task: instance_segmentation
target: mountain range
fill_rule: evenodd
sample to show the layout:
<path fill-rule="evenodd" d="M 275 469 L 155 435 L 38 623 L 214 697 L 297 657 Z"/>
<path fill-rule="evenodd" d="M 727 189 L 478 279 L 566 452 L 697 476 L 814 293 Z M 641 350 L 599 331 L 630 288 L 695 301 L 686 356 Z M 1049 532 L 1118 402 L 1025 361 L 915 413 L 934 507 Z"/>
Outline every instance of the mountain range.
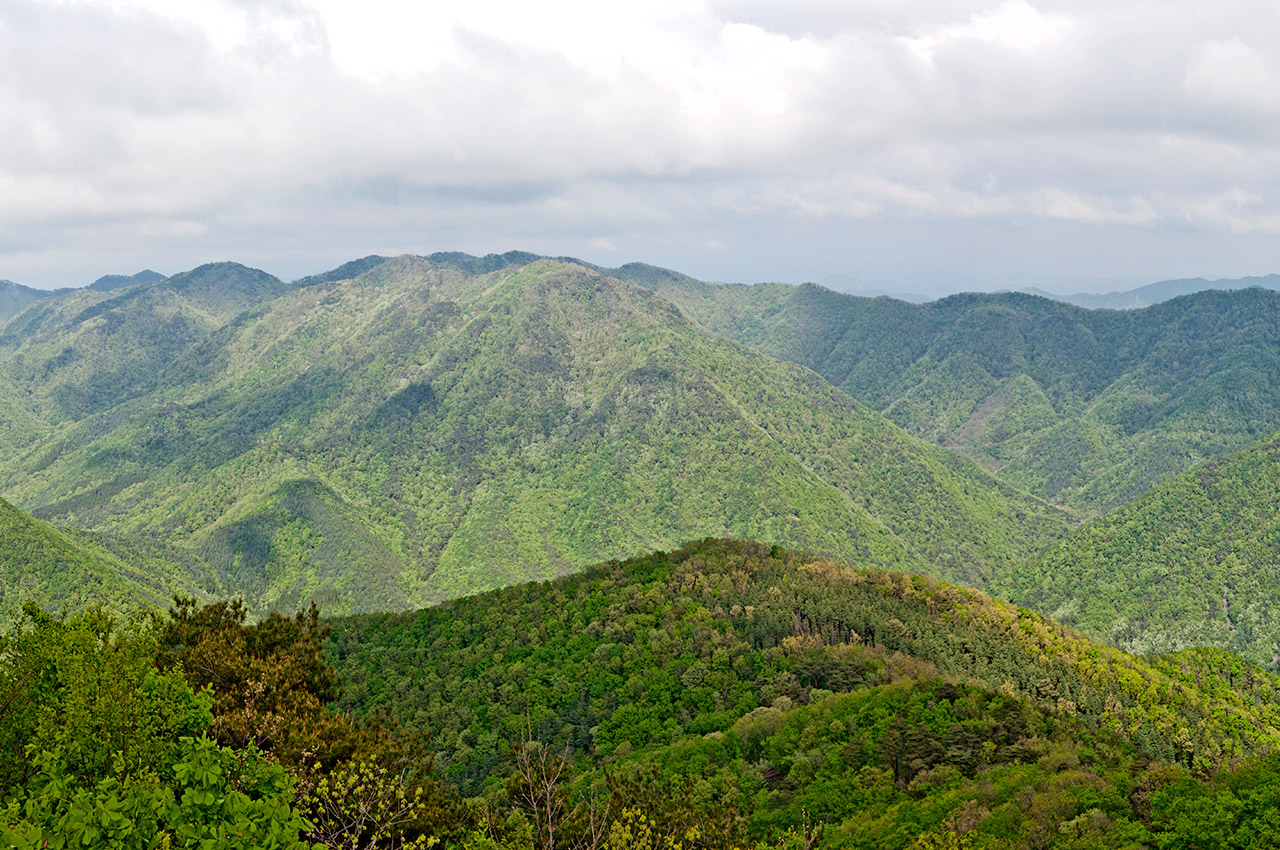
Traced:
<path fill-rule="evenodd" d="M 1267 290 L 1205 291 L 1136 311 L 1095 311 L 1017 293 L 956 295 L 923 305 L 845 295 L 813 286 L 708 284 L 652 267 L 633 265 L 614 270 L 616 276 L 659 292 L 708 329 L 772 356 L 804 365 L 913 434 L 965 453 L 1007 482 L 1088 516 L 1116 509 L 1166 478 L 1204 461 L 1236 451 L 1280 429 L 1280 398 L 1270 389 L 1280 383 L 1280 295 Z"/>
<path fill-rule="evenodd" d="M 37 516 L 63 525 L 176 544 L 208 564 L 221 592 L 243 594 L 255 607 L 289 607 L 314 597 L 332 611 L 400 609 L 519 580 L 560 574 L 597 560 L 710 535 L 758 536 L 858 560 L 924 570 L 978 583 L 1066 532 L 1065 515 L 1004 485 L 950 451 L 914 439 L 807 370 L 767 358 L 708 333 L 654 294 L 571 262 L 495 263 L 445 256 L 397 258 L 295 286 L 238 265 L 208 266 L 118 294 L 83 291 L 34 305 L 0 332 L 0 362 L 13 417 L 0 474 L 4 494 Z"/>
<path fill-rule="evenodd" d="M 338 797 L 407 800 L 406 769 L 433 790 L 430 820 L 397 829 L 469 848 L 1088 848 L 1269 846 L 1280 801 L 1280 615 L 1280 401 L 1280 296 L 1263 288 L 1193 292 L 1141 310 L 1091 310 L 1022 293 L 956 296 L 919 305 L 804 286 L 710 284 L 642 263 L 611 269 L 513 251 L 503 255 L 368 256 L 294 283 L 230 262 L 163 277 L 150 272 L 45 295 L 7 286 L 13 312 L 0 331 L 0 719 L 38 704 L 43 718 L 85 695 L 81 672 L 127 658 L 137 686 L 117 688 L 131 707 L 89 698 L 75 729 L 152 705 L 199 665 L 168 667 L 201 645 L 229 668 L 176 692 L 216 735 L 280 722 L 257 702 L 278 686 L 312 745 L 337 731 L 431 757 L 362 767 Z M 0 810 L 0 843 L 39 843 L 42 822 L 60 836 L 69 821 L 39 808 L 70 787 L 56 757 L 36 744 L 64 727 L 45 720 L 0 742 L 46 772 L 33 785 L 11 768 Z M 126 830 L 112 779 L 75 804 Z M 112 620 L 112 614 L 161 608 L 176 593 L 171 617 Z M 337 619 L 273 615 L 314 602 Z M 287 766 L 303 784 L 317 779 L 306 764 Z M 136 770 L 196 773 L 142 760 Z"/>
<path fill-rule="evenodd" d="M 0 329 L 0 495 L 79 546 L 110 600 L 163 597 L 166 587 L 203 597 L 242 595 L 255 612 L 318 601 L 334 614 L 410 608 L 709 535 L 757 538 L 863 564 L 926 573 L 999 593 L 1132 651 L 1163 651 L 1204 643 L 1238 649 L 1259 663 L 1275 664 L 1269 568 L 1277 549 L 1266 512 L 1242 507 L 1266 500 L 1274 460 L 1262 444 L 1280 429 L 1280 295 L 1260 289 L 1201 292 L 1138 311 L 1092 311 L 1019 293 L 957 296 L 922 305 L 845 295 L 812 286 L 710 284 L 642 263 L 611 269 L 514 252 L 498 256 L 367 257 L 293 284 L 233 263 L 35 299 Z M 43 604 L 76 603 L 44 559 L 19 578 Z M 1213 525 L 1186 506 L 1213 503 L 1220 492 L 1243 493 Z M 1208 496 L 1196 465 L 1220 457 Z M 1181 530 L 1132 536 L 1132 527 Z"/>
<path fill-rule="evenodd" d="M 1241 278 L 1208 280 L 1204 278 L 1194 278 L 1159 281 L 1129 290 L 1106 293 L 1077 293 L 1065 295 L 1056 294 L 1034 287 L 1018 290 L 1026 293 L 1061 301 L 1092 309 L 1139 309 L 1163 302 L 1179 296 L 1210 290 L 1233 290 L 1251 288 L 1262 288 L 1274 291 L 1280 290 L 1280 275 L 1271 274 L 1264 276 L 1253 276 Z"/>

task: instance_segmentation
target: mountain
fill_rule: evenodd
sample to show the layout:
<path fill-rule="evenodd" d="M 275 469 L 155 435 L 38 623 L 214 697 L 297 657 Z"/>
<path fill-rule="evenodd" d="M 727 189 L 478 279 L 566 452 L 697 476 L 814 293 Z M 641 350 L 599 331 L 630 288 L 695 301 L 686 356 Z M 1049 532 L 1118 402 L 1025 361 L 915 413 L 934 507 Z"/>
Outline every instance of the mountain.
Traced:
<path fill-rule="evenodd" d="M 105 292 L 140 283 L 153 283 L 164 280 L 165 276 L 151 270 L 147 269 L 130 276 L 118 275 L 106 275 L 99 278 L 87 288 L 96 291 Z"/>
<path fill-rule="evenodd" d="M 328 271 L 309 276 L 295 281 L 296 286 L 308 286 L 352 279 L 387 261 L 389 257 L 377 255 L 370 255 L 356 260 L 350 261 Z"/>
<path fill-rule="evenodd" d="M 1027 569 L 1005 574 L 1013 580 L 997 588 L 1011 597 L 1113 645 L 1138 653 L 1166 652 L 1192 646 L 1230 647 L 1256 663 L 1280 667 L 1280 605 L 1280 511 L 1280 434 L 1243 451 L 1192 470 L 1160 486 L 1121 511 L 1082 528 Z"/>
<path fill-rule="evenodd" d="M 498 789 L 518 789 L 532 770 L 563 782 L 540 786 L 568 812 L 639 810 L 648 829 L 684 833 L 694 825 L 707 846 L 962 847 L 1250 846 L 1202 837 L 1207 823 L 1226 836 L 1248 824 L 1262 830 L 1279 796 L 1272 757 L 1257 758 L 1280 742 L 1280 680 L 1228 653 L 1206 651 L 1145 660 L 1098 644 L 1029 611 L 933 579 L 850 567 L 760 544 L 709 539 L 666 553 L 605 564 L 554 582 L 521 585 L 407 614 L 335 620 L 327 649 L 346 686 L 340 706 L 358 712 L 385 711 L 411 729 L 430 729 L 437 766 L 467 794 L 484 795 L 489 806 L 509 805 Z M 583 826 L 565 817 L 564 834 Z"/>
<path fill-rule="evenodd" d="M 1237 450 L 1280 429 L 1280 398 L 1270 389 L 1280 383 L 1280 295 L 1267 290 L 1205 291 L 1132 312 L 1094 311 L 1017 293 L 957 295 L 919 306 L 887 298 L 863 299 L 812 286 L 706 284 L 672 272 L 636 264 L 612 271 L 618 277 L 659 292 L 704 327 L 775 357 L 805 365 L 915 435 L 965 453 L 1009 483 L 1087 514 L 1115 510 L 1160 482 L 1199 463 Z"/>
<path fill-rule="evenodd" d="M 573 263 L 441 255 L 435 260 L 405 256 L 373 266 L 355 278 L 295 286 L 231 263 L 205 267 L 117 294 L 77 293 L 32 313 L 0 335 L 0 376 L 13 390 L 7 402 L 24 411 L 30 434 L 0 461 L 2 493 L 39 517 L 70 526 L 182 545 L 259 610 L 317 600 L 333 612 L 400 609 L 521 580 L 556 576 L 595 561 L 707 535 L 754 535 L 858 561 L 929 571 L 979 584 L 1066 532 L 1064 515 L 996 481 L 960 456 L 913 438 L 806 369 L 770 359 L 708 333 L 653 293 Z"/>
<path fill-rule="evenodd" d="M 34 289 L 6 280 L 0 280 L 0 328 L 28 305 L 50 294 L 48 292 Z"/>
<path fill-rule="evenodd" d="M 250 307 L 288 291 L 293 287 L 265 273 L 232 263 L 209 264 L 158 282 L 105 293 L 87 289 L 75 290 L 59 297 L 44 299 L 0 329 L 0 353 L 6 364 L 0 371 L 0 405 L 4 405 L 5 388 L 28 399 L 19 406 L 23 420 L 42 422 L 39 438 L 29 438 L 26 445 L 61 445 L 60 429 L 149 394 L 161 385 L 164 372 L 181 354 Z M 13 439 L 0 428 L 0 445 L 13 444 Z"/>
<path fill-rule="evenodd" d="M 67 294 L 76 290 L 67 288 L 55 290 L 38 290 L 5 280 L 0 280 L 0 328 L 28 305 L 40 299 Z M 90 290 L 103 292 L 139 283 L 151 283 L 163 280 L 163 276 L 151 270 L 145 270 L 132 276 L 112 275 L 103 276 L 87 287 Z"/>
<path fill-rule="evenodd" d="M 218 589 L 211 575 L 195 561 L 163 545 L 115 540 L 108 536 L 57 528 L 25 514 L 4 500 L 0 500 L 0 633 L 9 628 L 24 602 L 34 602 L 48 610 L 82 610 L 98 603 L 116 612 L 163 607 L 177 591 L 205 599 Z"/>
<path fill-rule="evenodd" d="M 1073 304 L 1091 309 L 1139 309 L 1163 302 L 1179 296 L 1192 294 L 1208 290 L 1234 290 L 1250 288 L 1262 288 L 1274 291 L 1280 289 L 1280 274 L 1271 274 L 1264 276 L 1253 276 L 1244 278 L 1208 280 L 1203 278 L 1181 279 L 1161 281 L 1121 292 L 1112 292 L 1104 294 L 1078 293 L 1067 295 L 1058 295 L 1039 289 L 1026 289 L 1021 291 Z"/>
<path fill-rule="evenodd" d="M 882 296 L 891 296 L 897 299 L 913 303 L 923 303 L 935 299 L 918 293 L 905 291 L 894 291 L 868 288 L 865 282 L 851 276 L 839 274 L 831 274 L 817 282 L 817 286 L 851 295 L 872 298 Z"/>

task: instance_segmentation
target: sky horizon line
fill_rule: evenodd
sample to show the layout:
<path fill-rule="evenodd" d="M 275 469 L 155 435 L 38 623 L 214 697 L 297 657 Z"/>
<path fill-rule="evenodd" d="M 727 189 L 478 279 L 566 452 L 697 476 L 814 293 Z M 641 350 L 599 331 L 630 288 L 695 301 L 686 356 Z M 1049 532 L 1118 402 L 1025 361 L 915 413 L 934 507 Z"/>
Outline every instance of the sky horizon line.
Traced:
<path fill-rule="evenodd" d="M 441 247 L 436 250 L 363 253 L 337 261 L 295 264 L 283 274 L 260 263 L 244 261 L 229 257 L 202 260 L 166 270 L 149 263 L 134 271 L 108 271 L 77 283 L 69 282 L 43 285 L 10 278 L 0 273 L 0 280 L 43 291 L 84 289 L 105 277 L 128 277 L 149 271 L 168 277 L 192 270 L 208 263 L 233 262 L 266 272 L 282 280 L 292 282 L 333 270 L 348 262 L 371 256 L 431 255 L 438 253 L 462 253 L 477 257 L 518 252 L 536 254 L 543 257 L 573 259 L 608 269 L 639 263 L 659 267 L 707 282 L 746 285 L 773 283 L 796 285 L 809 283 L 849 294 L 871 293 L 902 297 L 908 300 L 932 300 L 966 292 L 992 293 L 1031 290 L 1043 291 L 1058 296 L 1119 294 L 1155 284 L 1187 280 L 1203 280 L 1210 283 L 1262 279 L 1280 272 L 1270 271 L 1231 275 L 1123 276 L 1068 276 L 1029 272 L 1004 272 L 985 276 L 958 275 L 949 282 L 923 278 L 890 280 L 863 277 L 842 271 L 833 271 L 817 277 L 738 279 L 698 276 L 678 267 L 640 258 L 621 260 L 615 257 L 595 258 L 564 253 L 547 253 L 516 248 L 496 251 L 455 251 Z"/>
<path fill-rule="evenodd" d="M 1089 292 L 1181 278 L 1232 279 L 1280 268 L 1280 5 L 1240 0 L 859 0 L 656 0 L 643 4 L 602 4 L 579 0 L 444 0 L 423 4 L 336 0 L 0 0 L 0 108 L 7 119 L 0 169 L 0 276 L 49 289 L 95 279 L 106 270 L 151 266 L 173 270 L 224 257 L 299 277 L 367 250 L 393 255 L 439 245 L 479 254 L 508 246 L 614 265 L 631 256 L 711 281 L 812 281 L 843 274 L 885 291 L 932 293 L 1037 280 Z"/>

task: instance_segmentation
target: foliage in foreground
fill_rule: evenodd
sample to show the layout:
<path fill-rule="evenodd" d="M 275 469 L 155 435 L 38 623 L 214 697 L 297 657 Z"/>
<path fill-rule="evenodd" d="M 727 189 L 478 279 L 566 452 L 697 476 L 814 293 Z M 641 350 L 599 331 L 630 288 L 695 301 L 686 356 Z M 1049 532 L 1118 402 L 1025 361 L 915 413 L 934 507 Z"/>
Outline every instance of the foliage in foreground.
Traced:
<path fill-rule="evenodd" d="M 236 749 L 221 746 L 205 735 L 213 719 L 211 695 L 193 690 L 178 670 L 163 672 L 154 668 L 155 621 L 141 616 L 120 624 L 98 609 L 68 620 L 58 620 L 28 605 L 25 623 L 0 642 L 0 744 L 6 757 L 0 765 L 0 846 L 22 848 L 77 846 L 106 847 L 243 847 L 302 848 L 305 823 L 294 803 L 294 780 L 253 746 Z"/>
<path fill-rule="evenodd" d="M 121 623 L 99 610 L 60 620 L 28 606 L 23 621 L 0 641 L 0 847 L 459 847 L 465 850 L 812 850 L 818 848 L 1180 848 L 1272 846 L 1280 795 L 1280 756 L 1264 754 L 1274 744 L 1275 678 L 1225 653 L 1184 653 L 1150 664 L 1098 646 L 1053 624 L 975 593 L 897 573 L 856 571 L 756 544 L 708 540 L 675 553 L 602 566 L 578 579 L 511 589 L 409 617 L 347 622 L 332 636 L 314 611 L 247 624 L 243 606 L 179 600 L 167 618 L 139 616 Z M 351 670 L 355 659 L 381 658 L 383 705 L 410 725 L 436 725 L 439 757 L 469 800 L 439 783 L 428 755 L 386 721 L 358 722 L 325 703 L 341 693 L 325 645 Z M 367 701 L 376 683 L 367 677 L 352 694 Z"/>
<path fill-rule="evenodd" d="M 376 723 L 359 724 L 327 708 L 324 701 L 337 695 L 336 680 L 320 649 L 323 636 L 315 611 L 290 619 L 277 615 L 247 626 L 241 606 L 220 604 L 197 608 L 192 600 L 181 600 L 167 620 L 142 614 L 121 623 L 100 609 L 59 620 L 28 604 L 23 619 L 0 643 L 0 838 L 0 847 L 313 847 L 424 847 L 432 835 L 446 835 L 457 815 L 452 799 L 431 776 L 430 758 L 413 758 L 412 749 L 398 734 Z"/>

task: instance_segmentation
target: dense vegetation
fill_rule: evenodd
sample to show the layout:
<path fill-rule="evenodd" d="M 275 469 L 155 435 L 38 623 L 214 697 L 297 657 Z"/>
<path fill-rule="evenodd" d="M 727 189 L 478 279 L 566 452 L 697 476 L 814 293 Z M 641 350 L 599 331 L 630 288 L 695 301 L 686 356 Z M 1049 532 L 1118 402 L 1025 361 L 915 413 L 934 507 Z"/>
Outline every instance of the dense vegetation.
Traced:
<path fill-rule="evenodd" d="M 1099 646 L 1035 615 L 931 579 L 848 568 L 758 544 L 708 540 L 672 553 L 601 565 L 579 576 L 502 590 L 411 615 L 341 621 L 331 635 L 314 611 L 247 624 L 242 606 L 180 600 L 167 617 L 140 614 L 122 621 L 98 610 L 59 620 L 29 605 L 0 648 L 0 847 L 457 847 L 469 850 L 689 850 L 854 848 L 1171 848 L 1271 846 L 1280 798 L 1280 756 L 1263 754 L 1280 738 L 1279 679 L 1225 652 L 1183 653 L 1148 663 Z M 342 705 L 380 703 L 411 725 L 428 726 L 453 788 L 435 773 L 431 756 L 387 718 L 356 719 L 325 701 Z M 344 697 L 325 645 L 353 687 Z"/>
<path fill-rule="evenodd" d="M 1087 513 L 1111 511 L 1163 480 L 1205 460 L 1224 455 L 1280 429 L 1280 408 L 1268 389 L 1280 375 L 1276 354 L 1278 296 L 1272 277 L 1237 281 L 1167 281 L 1147 287 L 1164 299 L 1174 292 L 1189 294 L 1140 311 L 1091 310 L 1018 293 L 955 296 L 923 305 L 840 294 L 811 285 L 715 286 L 641 263 L 599 272 L 657 291 L 705 327 L 776 357 L 805 365 L 914 434 L 962 451 L 1020 488 Z M 147 282 L 97 306 L 91 290 L 70 291 L 29 313 L 4 334 L 10 344 L 41 332 L 51 347 L 15 352 L 51 373 L 13 372 L 40 399 L 40 383 L 56 393 L 39 404 L 72 404 L 75 418 L 102 409 L 93 387 L 115 386 L 132 393 L 143 376 L 239 313 L 290 289 L 262 273 L 224 262 L 164 281 L 152 272 L 98 283 Z M 431 255 L 431 265 L 471 278 L 512 271 L 540 260 L 534 254 L 514 252 L 478 258 L 453 252 Z M 338 284 L 370 273 L 388 259 L 372 255 L 298 282 L 295 289 Z M 55 356 L 78 360 L 77 354 L 99 359 L 68 384 L 68 369 Z M 8 285 L 15 312 L 42 294 Z M 203 296 L 190 286 L 192 277 L 213 285 Z M 1207 286 L 1249 286 L 1253 289 L 1206 291 Z M 102 347 L 107 334 L 125 345 Z M 62 324 L 35 320 L 60 314 Z M 65 352 L 56 346 L 74 338 Z M 97 315 L 108 321 L 84 324 Z"/>
<path fill-rule="evenodd" d="M 886 298 L 859 298 L 808 285 L 717 286 L 637 263 L 612 273 L 660 292 L 702 325 L 773 356 L 805 365 L 914 434 L 967 453 L 1011 484 L 1086 513 L 1110 511 L 1127 503 L 1156 484 L 1203 461 L 1228 454 L 1280 429 L 1280 397 L 1271 390 L 1280 382 L 1280 293 L 1261 289 L 1198 292 L 1138 311 L 1089 310 L 1024 294 L 957 295 L 919 306 Z"/>
<path fill-rule="evenodd" d="M 358 724 L 324 705 L 339 692 L 319 645 L 325 635 L 314 611 L 291 620 L 274 614 L 257 625 L 244 625 L 242 608 L 221 604 L 200 608 L 186 600 L 164 621 L 153 613 L 119 620 L 97 608 L 67 619 L 54 618 L 30 604 L 0 646 L 0 847 L 197 848 L 426 847 L 428 837 L 450 837 L 462 824 L 461 811 L 408 739 L 377 723 Z"/>
<path fill-rule="evenodd" d="M 56 528 L 28 516 L 0 498 L 0 632 L 4 631 L 25 603 L 34 603 L 45 609 L 80 611 L 98 605 L 119 613 L 147 607 L 160 607 L 176 590 L 206 596 L 206 588 L 199 580 L 209 581 L 213 577 L 201 574 L 198 563 L 177 564 L 180 554 L 159 546 L 147 546 L 134 541 L 119 541 L 101 535 Z"/>
<path fill-rule="evenodd" d="M 778 840 L 791 846 L 878 847 L 1242 847 L 1266 834 L 1280 795 L 1273 756 L 1250 759 L 1280 741 L 1279 679 L 1226 653 L 1184 653 L 1152 664 L 1100 646 L 1031 613 L 933 580 L 886 572 L 855 570 L 757 544 L 707 540 L 676 552 L 605 565 L 556 582 L 514 587 L 407 615 L 353 618 L 336 624 L 328 649 L 348 684 L 343 706 L 383 708 L 410 725 L 431 729 L 438 762 L 449 779 L 493 808 L 517 804 L 530 753 L 541 754 L 542 800 L 562 815 L 563 846 L 574 846 L 592 811 L 629 815 L 661 838 L 709 848 Z"/>
<path fill-rule="evenodd" d="M 211 581 L 192 581 L 211 592 L 243 594 L 255 612 L 317 600 L 333 612 L 400 609 L 532 577 L 553 577 L 592 562 L 706 535 L 749 535 L 857 560 L 980 583 L 1065 533 L 1062 514 L 1001 484 L 954 454 L 911 437 L 804 369 L 771 360 L 709 334 L 650 292 L 565 262 L 444 255 L 436 259 L 370 260 L 292 288 L 245 267 L 223 264 L 108 293 L 82 291 L 33 305 L 0 332 L 0 391 L 28 422 L 0 463 L 0 484 L 13 500 L 42 518 L 115 536 L 177 544 Z M 186 568 L 175 554 L 169 570 Z"/>
<path fill-rule="evenodd" d="M 997 590 L 1113 645 L 1138 653 L 1166 652 L 1188 646 L 1230 647 L 1256 663 L 1275 667 L 1280 653 L 1280 517 L 1276 510 L 1280 484 L 1280 439 L 1273 438 L 1232 456 L 1204 465 L 1160 486 L 1120 512 L 1087 526 L 1032 564 L 1008 574 Z"/>
<path fill-rule="evenodd" d="M 498 733 L 528 713 L 550 736 L 606 756 L 626 742 L 632 747 L 671 742 L 695 722 L 697 732 L 723 731 L 737 716 L 779 697 L 805 702 L 810 690 L 923 673 L 952 676 L 1110 728 L 1139 744 L 1149 755 L 1205 766 L 1280 743 L 1280 717 L 1270 691 L 1258 690 L 1219 703 L 1202 698 L 1209 689 L 1079 635 L 1037 615 L 970 590 L 899 572 L 854 569 L 786 550 L 730 541 L 708 541 L 671 553 L 602 566 L 556 583 L 525 585 L 395 617 L 356 618 L 340 624 L 329 650 L 348 684 L 345 706 L 386 709 L 407 725 L 433 729 L 446 774 L 468 782 L 485 773 L 503 752 Z"/>

